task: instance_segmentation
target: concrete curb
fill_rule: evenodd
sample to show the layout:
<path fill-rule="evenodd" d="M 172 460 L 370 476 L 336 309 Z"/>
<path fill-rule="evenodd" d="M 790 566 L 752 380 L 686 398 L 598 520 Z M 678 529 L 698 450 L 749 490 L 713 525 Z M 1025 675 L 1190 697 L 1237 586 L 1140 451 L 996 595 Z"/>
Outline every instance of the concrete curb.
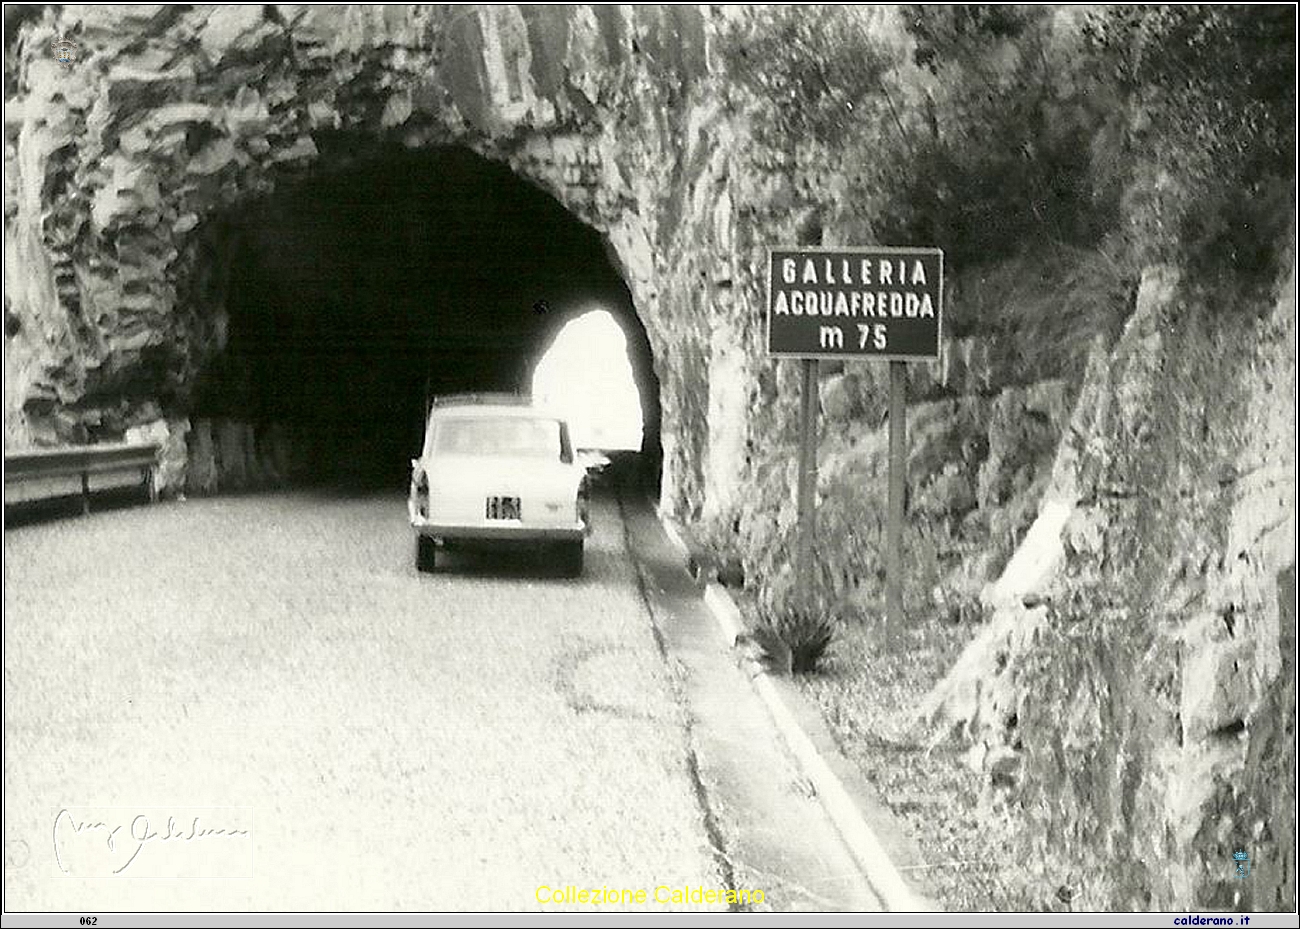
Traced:
<path fill-rule="evenodd" d="M 936 912 L 938 908 L 907 881 L 895 866 L 885 846 L 867 821 L 859 806 L 865 792 L 860 786 L 851 794 L 835 768 L 848 778 L 856 778 L 851 762 L 836 749 L 818 714 L 816 722 L 808 719 L 808 709 L 792 706 L 799 698 L 794 692 L 782 694 L 773 678 L 763 671 L 750 678 L 752 684 L 767 708 L 775 727 L 805 775 L 813 785 L 824 809 L 869 883 L 886 908 L 892 912 Z M 701 577 L 704 603 L 730 641 L 746 629 L 740 609 L 724 587 Z M 671 518 L 655 507 L 657 517 L 671 543 L 686 560 L 691 558 L 690 548 Z M 816 740 L 806 729 L 814 726 L 822 730 Z M 878 822 L 883 815 L 879 811 L 873 811 Z M 798 715 L 804 716 L 805 722 L 801 726 Z"/>

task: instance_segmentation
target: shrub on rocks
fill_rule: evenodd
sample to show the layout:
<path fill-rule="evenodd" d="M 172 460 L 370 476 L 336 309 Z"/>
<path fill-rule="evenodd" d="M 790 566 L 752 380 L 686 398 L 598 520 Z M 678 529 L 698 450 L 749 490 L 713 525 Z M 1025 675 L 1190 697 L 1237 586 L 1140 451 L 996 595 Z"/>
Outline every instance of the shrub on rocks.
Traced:
<path fill-rule="evenodd" d="M 836 374 L 822 382 L 820 386 L 820 398 L 822 410 L 827 419 L 832 422 L 848 422 L 859 416 L 863 411 L 861 392 L 858 377 L 854 374 Z"/>

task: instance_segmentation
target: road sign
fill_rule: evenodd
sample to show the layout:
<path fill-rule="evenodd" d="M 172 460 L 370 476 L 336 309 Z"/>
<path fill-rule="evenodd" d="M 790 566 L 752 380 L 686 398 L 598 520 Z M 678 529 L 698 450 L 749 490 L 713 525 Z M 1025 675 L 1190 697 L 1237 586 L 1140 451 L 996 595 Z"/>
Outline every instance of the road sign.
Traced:
<path fill-rule="evenodd" d="M 848 357 L 869 357 L 890 360 L 925 360 L 938 358 L 942 329 L 943 254 L 936 248 L 872 247 L 770 248 L 768 276 L 768 354 L 781 357 L 841 359 Z"/>
<path fill-rule="evenodd" d="M 906 407 L 904 362 L 938 359 L 942 332 L 943 254 L 939 248 L 870 247 L 769 248 L 767 323 L 769 356 L 801 359 L 802 402 L 797 502 L 796 591 L 805 606 L 810 603 L 815 516 L 817 359 L 872 358 L 890 361 L 888 509 L 885 546 L 887 634 L 891 639 L 901 631 L 903 616 L 902 593 L 902 526 L 905 515 Z"/>

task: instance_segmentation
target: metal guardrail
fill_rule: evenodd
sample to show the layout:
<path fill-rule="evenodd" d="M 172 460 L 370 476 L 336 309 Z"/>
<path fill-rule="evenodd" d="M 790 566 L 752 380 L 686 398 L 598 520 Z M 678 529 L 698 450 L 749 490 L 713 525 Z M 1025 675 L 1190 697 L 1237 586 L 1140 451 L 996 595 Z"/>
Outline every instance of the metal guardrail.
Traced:
<path fill-rule="evenodd" d="M 89 513 L 93 476 L 138 474 L 142 485 L 146 486 L 151 503 L 157 500 L 154 472 L 157 466 L 159 447 L 156 443 L 114 444 L 38 449 L 6 453 L 4 463 L 5 505 L 75 495 L 78 491 L 56 483 L 61 478 L 80 478 L 80 493 L 83 513 Z M 29 489 L 40 482 L 45 482 L 45 486 L 37 489 L 34 495 L 11 500 L 11 487 L 17 497 L 19 489 Z"/>

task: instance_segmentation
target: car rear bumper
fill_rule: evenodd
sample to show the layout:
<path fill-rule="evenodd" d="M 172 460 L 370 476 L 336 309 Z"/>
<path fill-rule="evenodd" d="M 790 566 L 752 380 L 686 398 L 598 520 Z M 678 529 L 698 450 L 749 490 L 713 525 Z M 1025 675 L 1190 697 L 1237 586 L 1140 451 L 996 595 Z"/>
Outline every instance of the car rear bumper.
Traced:
<path fill-rule="evenodd" d="M 586 534 L 586 526 L 581 522 L 560 526 L 541 526 L 514 524 L 441 524 L 422 520 L 417 517 L 412 523 L 413 528 L 421 535 L 444 540 L 527 541 L 575 542 L 583 540 Z"/>

